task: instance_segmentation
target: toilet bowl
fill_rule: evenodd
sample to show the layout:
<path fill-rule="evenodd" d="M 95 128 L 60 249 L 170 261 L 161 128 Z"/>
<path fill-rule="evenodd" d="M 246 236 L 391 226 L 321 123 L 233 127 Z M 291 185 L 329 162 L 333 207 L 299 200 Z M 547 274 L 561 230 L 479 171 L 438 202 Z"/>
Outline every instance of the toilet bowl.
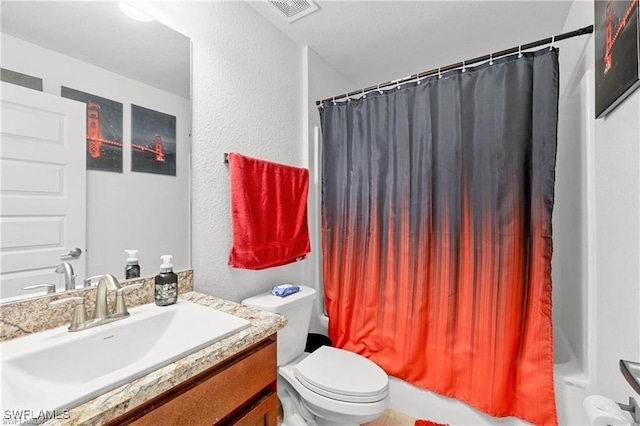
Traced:
<path fill-rule="evenodd" d="M 279 367 L 278 373 L 296 392 L 302 406 L 312 414 L 324 420 L 325 425 L 331 422 L 338 424 L 359 424 L 373 420 L 380 416 L 389 405 L 389 394 L 388 377 L 384 371 L 374 363 L 354 353 L 331 347 L 323 346 L 311 354 L 305 353 L 291 363 Z"/>
<path fill-rule="evenodd" d="M 288 319 L 288 326 L 278 332 L 278 370 L 277 393 L 283 409 L 283 426 L 302 425 L 361 424 L 375 419 L 380 416 L 389 405 L 390 396 L 387 374 L 375 363 L 357 354 L 344 350 L 323 345 L 311 354 L 304 352 L 313 301 L 316 293 L 312 288 L 300 286 L 300 292 L 283 298 L 267 293 L 258 295 L 245 300 L 243 304 L 283 315 Z"/>

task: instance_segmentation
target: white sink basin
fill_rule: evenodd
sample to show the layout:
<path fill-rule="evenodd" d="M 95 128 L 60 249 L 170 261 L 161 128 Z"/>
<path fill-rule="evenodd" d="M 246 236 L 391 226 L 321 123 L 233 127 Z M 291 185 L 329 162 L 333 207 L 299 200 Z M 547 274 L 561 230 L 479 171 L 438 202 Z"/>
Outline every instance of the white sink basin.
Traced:
<path fill-rule="evenodd" d="M 249 326 L 249 321 L 197 304 L 181 300 L 176 304 L 160 308 L 153 304 L 129 309 L 131 316 L 125 319 L 87 330 L 71 333 L 66 326 L 0 344 L 2 362 L 1 368 L 2 409 L 56 410 L 69 409 L 200 349 L 208 345 L 231 335 Z"/>

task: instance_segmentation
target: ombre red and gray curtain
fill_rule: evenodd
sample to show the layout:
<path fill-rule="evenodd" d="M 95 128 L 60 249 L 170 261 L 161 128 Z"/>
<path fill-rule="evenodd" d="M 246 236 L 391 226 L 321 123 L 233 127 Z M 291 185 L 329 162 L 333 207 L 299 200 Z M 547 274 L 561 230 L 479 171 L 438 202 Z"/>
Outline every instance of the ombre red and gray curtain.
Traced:
<path fill-rule="evenodd" d="M 322 211 L 323 275 L 330 336 L 336 346 L 358 353 L 376 362 L 391 375 L 446 396 L 454 397 L 495 417 L 516 416 L 537 425 L 557 425 L 554 391 L 551 292 L 552 218 L 555 172 L 558 99 L 558 51 L 547 49 L 500 59 L 478 67 L 455 71 L 387 91 L 368 93 L 365 98 L 323 105 L 320 109 L 323 137 L 323 188 Z"/>

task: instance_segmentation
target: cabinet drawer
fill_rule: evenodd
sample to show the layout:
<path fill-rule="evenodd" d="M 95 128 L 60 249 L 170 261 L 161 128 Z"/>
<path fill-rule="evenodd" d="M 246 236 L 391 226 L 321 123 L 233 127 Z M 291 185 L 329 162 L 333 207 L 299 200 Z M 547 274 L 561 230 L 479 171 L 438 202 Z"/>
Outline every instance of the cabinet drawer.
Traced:
<path fill-rule="evenodd" d="M 159 402 L 152 407 L 152 411 L 148 411 L 130 424 L 136 425 L 195 425 L 214 424 L 254 397 L 266 388 L 273 384 L 276 379 L 276 344 L 272 342 L 209 376 L 167 400 Z"/>
<path fill-rule="evenodd" d="M 278 401 L 277 394 L 273 393 L 259 401 L 256 406 L 249 411 L 234 423 L 235 426 L 277 426 Z"/>

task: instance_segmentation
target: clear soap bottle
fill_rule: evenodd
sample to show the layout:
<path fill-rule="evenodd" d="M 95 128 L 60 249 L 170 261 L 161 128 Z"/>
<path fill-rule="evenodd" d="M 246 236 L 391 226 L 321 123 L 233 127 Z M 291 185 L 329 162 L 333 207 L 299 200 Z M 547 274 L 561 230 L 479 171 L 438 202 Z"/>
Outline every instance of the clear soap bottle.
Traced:
<path fill-rule="evenodd" d="M 160 273 L 155 278 L 155 304 L 159 306 L 167 306 L 176 303 L 178 292 L 178 276 L 173 272 L 172 255 L 161 255 L 162 263 L 160 267 Z"/>
<path fill-rule="evenodd" d="M 123 250 L 128 254 L 127 263 L 125 269 L 125 279 L 140 278 L 140 269 L 139 262 L 137 256 L 138 250 Z"/>

